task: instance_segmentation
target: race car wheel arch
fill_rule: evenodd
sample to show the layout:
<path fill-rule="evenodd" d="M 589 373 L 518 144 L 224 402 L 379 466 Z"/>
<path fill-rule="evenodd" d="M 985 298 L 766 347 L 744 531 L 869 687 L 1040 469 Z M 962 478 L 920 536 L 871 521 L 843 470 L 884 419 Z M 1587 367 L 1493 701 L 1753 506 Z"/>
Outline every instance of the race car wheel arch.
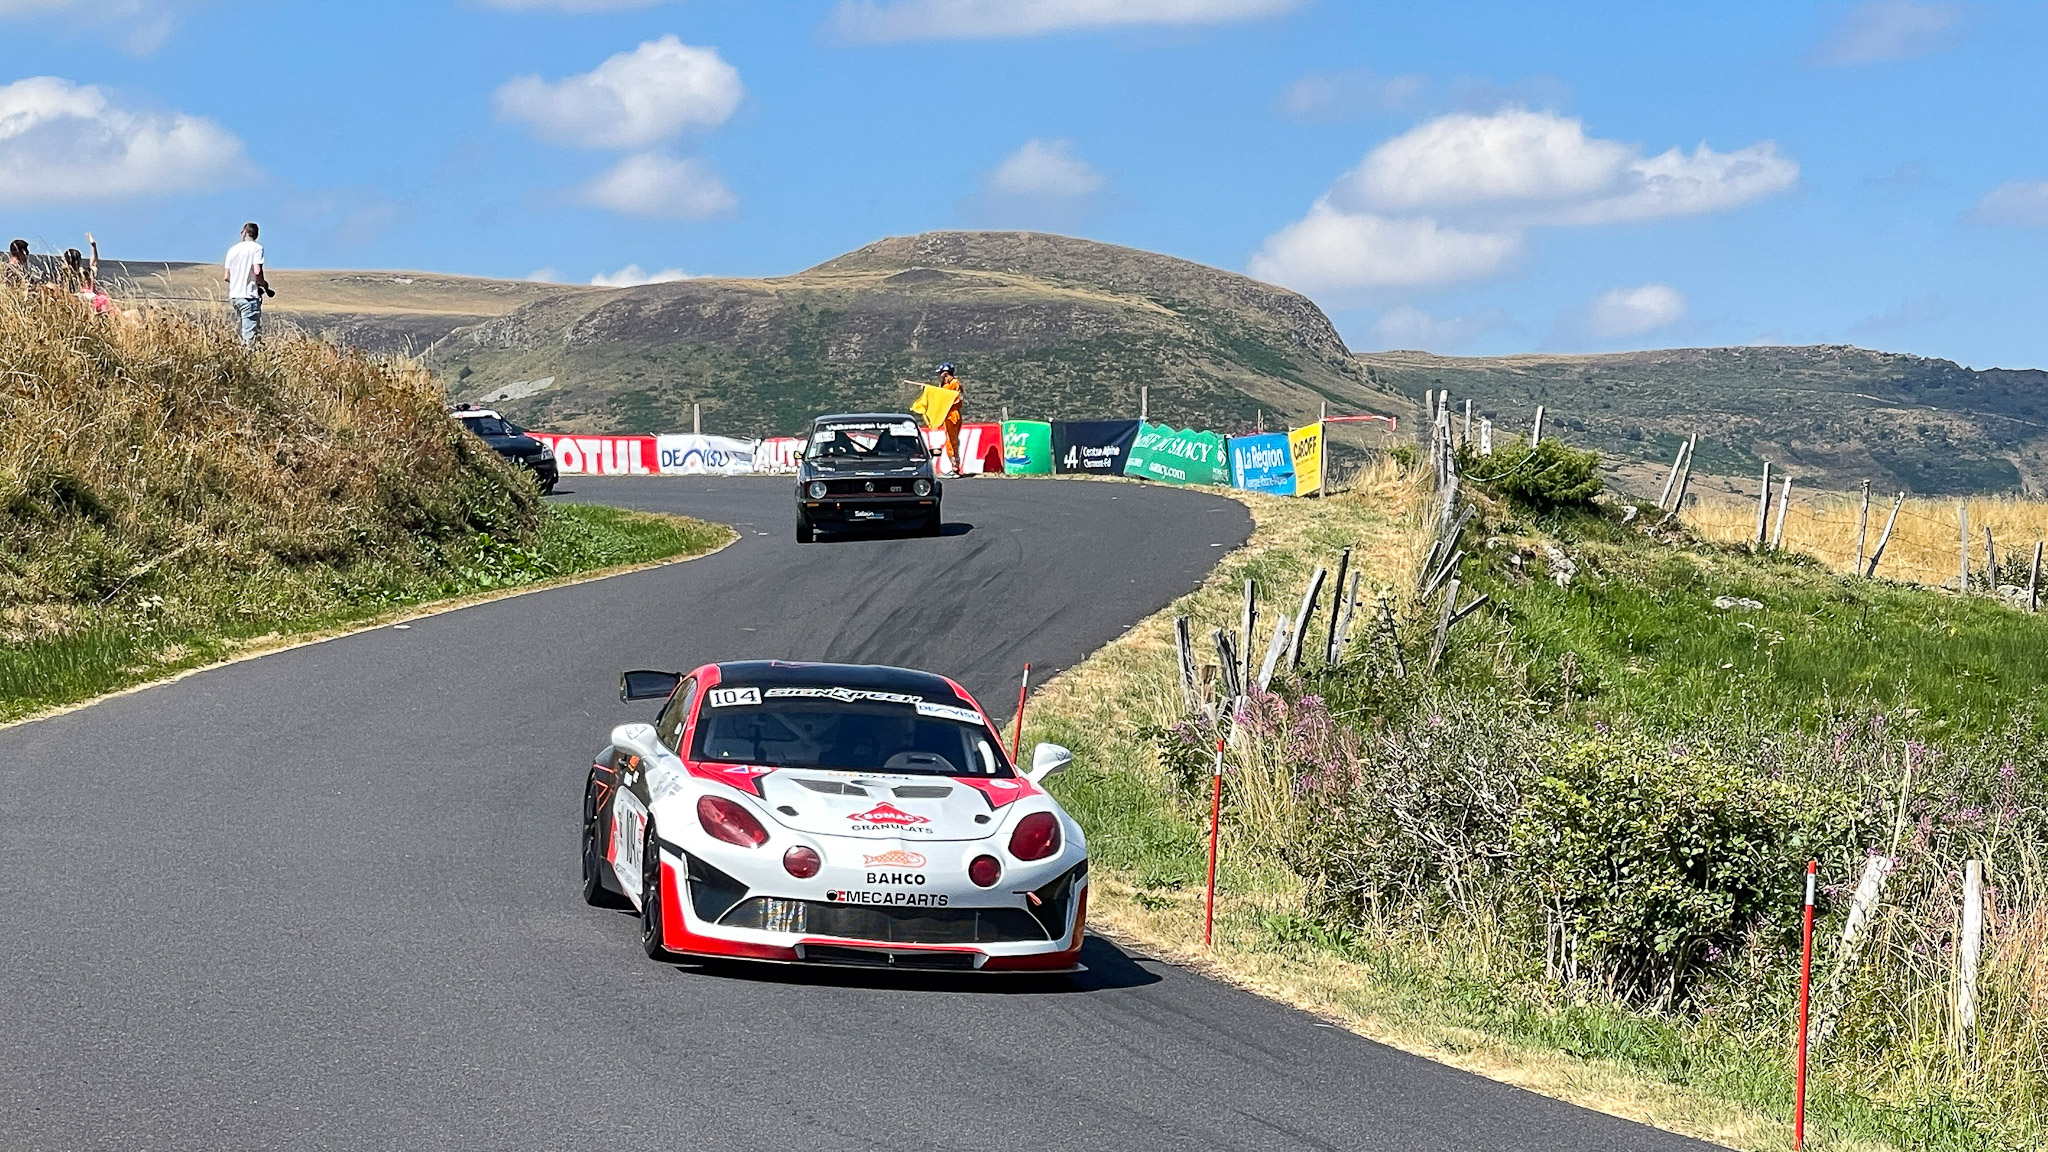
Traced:
<path fill-rule="evenodd" d="M 669 960 L 673 958 L 665 946 L 665 923 L 669 914 L 662 881 L 661 846 L 651 819 L 647 825 L 641 853 L 642 877 L 641 900 L 641 942 L 647 957 L 656 960 Z"/>
<path fill-rule="evenodd" d="M 583 895 L 587 904 L 597 907 L 616 908 L 629 906 L 623 894 L 615 892 L 606 877 L 611 870 L 605 856 L 604 813 L 599 810 L 596 801 L 597 782 L 593 773 L 586 781 L 582 838 L 582 879 Z"/>
<path fill-rule="evenodd" d="M 815 527 L 808 517 L 799 511 L 797 515 L 795 530 L 795 538 L 798 543 L 812 543 L 815 537 Z"/>

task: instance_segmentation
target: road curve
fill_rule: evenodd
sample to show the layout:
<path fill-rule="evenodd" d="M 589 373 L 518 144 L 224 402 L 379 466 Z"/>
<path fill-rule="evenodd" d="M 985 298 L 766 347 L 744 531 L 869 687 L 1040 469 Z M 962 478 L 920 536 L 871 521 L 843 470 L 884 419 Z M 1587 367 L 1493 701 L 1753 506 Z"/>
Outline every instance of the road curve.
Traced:
<path fill-rule="evenodd" d="M 1072 987 L 657 966 L 639 957 L 632 918 L 583 906 L 575 889 L 576 810 L 584 768 L 611 726 L 645 712 L 615 702 L 618 669 L 762 656 L 910 663 L 953 674 L 1002 713 L 1019 664 L 1056 671 L 1192 587 L 1251 527 L 1241 506 L 1209 495 L 1140 485 L 988 481 L 953 485 L 944 538 L 795 545 L 783 480 L 572 480 L 580 497 L 734 523 L 743 539 L 716 557 L 472 608 L 227 667 L 0 734 L 0 1149 L 34 1149 L 1143 1149 L 1696 1149 L 1702 1146 L 1399 1054 L 1250 995 L 1094 940 Z"/>

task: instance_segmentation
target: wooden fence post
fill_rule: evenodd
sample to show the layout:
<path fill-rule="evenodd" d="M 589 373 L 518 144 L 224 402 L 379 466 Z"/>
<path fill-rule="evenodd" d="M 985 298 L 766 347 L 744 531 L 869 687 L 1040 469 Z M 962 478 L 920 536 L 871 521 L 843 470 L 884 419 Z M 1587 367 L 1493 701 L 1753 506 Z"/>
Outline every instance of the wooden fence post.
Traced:
<path fill-rule="evenodd" d="M 1340 554 L 1332 587 L 1333 598 L 1325 644 L 1325 663 L 1333 665 L 1337 662 L 1337 633 L 1339 622 L 1340 604 L 1338 599 L 1345 591 L 1352 549 L 1346 548 Z"/>
<path fill-rule="evenodd" d="M 1461 582 L 1454 576 L 1449 582 L 1441 610 L 1427 664 L 1427 668 L 1433 673 L 1441 658 L 1455 611 Z"/>
<path fill-rule="evenodd" d="M 1776 551 L 1781 548 L 1792 480 L 1788 475 L 1782 482 L 1778 501 L 1775 525 L 1770 549 Z"/>
<path fill-rule="evenodd" d="M 1530 445 L 1532 449 L 1539 443 L 1541 438 L 1544 409 L 1543 405 L 1537 405 L 1530 438 Z"/>
<path fill-rule="evenodd" d="M 1765 542 L 1768 517 L 1771 482 L 1771 463 L 1765 460 L 1754 539 L 1754 546 L 1760 549 Z"/>
<path fill-rule="evenodd" d="M 1969 531 L 1966 503 L 1958 502 L 1958 511 L 1960 538 L 1959 549 L 1959 594 L 1967 594 L 1969 579 Z"/>
<path fill-rule="evenodd" d="M 1253 650 L 1257 617 L 1256 598 L 1256 587 L 1253 579 L 1249 577 L 1245 581 L 1240 637 L 1242 669 L 1239 684 L 1248 684 L 1252 677 L 1254 655 Z"/>
<path fill-rule="evenodd" d="M 1489 457 L 1493 454 L 1492 435 L 1491 419 L 1482 417 L 1480 424 L 1479 455 Z"/>
<path fill-rule="evenodd" d="M 1405 663 L 1401 649 L 1398 628 L 1389 601 L 1382 595 L 1377 598 L 1378 602 L 1378 618 L 1377 627 L 1386 637 L 1394 659 L 1397 678 L 1405 679 L 1406 675 Z"/>
<path fill-rule="evenodd" d="M 1260 666 L 1256 683 L 1259 690 L 1263 692 L 1268 689 L 1279 661 L 1285 651 L 1290 632 L 1289 622 L 1285 614 L 1278 614 L 1275 618 L 1273 631 L 1267 647 L 1265 656 Z"/>
<path fill-rule="evenodd" d="M 1362 573 L 1355 571 L 1351 574 L 1349 586 L 1341 605 L 1341 610 L 1333 609 L 1339 611 L 1337 629 L 1332 644 L 1332 656 L 1331 661 L 1333 665 L 1341 663 L 1347 642 L 1353 614 L 1362 577 Z"/>
<path fill-rule="evenodd" d="M 1464 404 L 1464 411 L 1461 443 L 1469 444 L 1471 440 L 1472 426 L 1472 401 L 1469 397 Z"/>
<path fill-rule="evenodd" d="M 1240 676 L 1241 663 L 1230 636 L 1221 628 L 1211 629 L 1211 639 L 1219 660 L 1219 686 L 1225 697 L 1232 701 L 1243 695 L 1243 682 Z M 1219 718 L 1227 716 L 1230 705 L 1226 704 L 1219 707 Z"/>
<path fill-rule="evenodd" d="M 1181 683 L 1188 714 L 1193 715 L 1200 710 L 1200 698 L 1196 675 L 1194 655 L 1192 648 L 1189 618 L 1183 615 L 1175 617 L 1174 628 Z"/>
<path fill-rule="evenodd" d="M 1676 451 L 1658 502 L 1659 511 L 1666 510 L 1680 470 L 1686 454 L 1687 442 L 1682 440 Z"/>
<path fill-rule="evenodd" d="M 1288 667 L 1292 669 L 1300 666 L 1303 646 L 1315 612 L 1321 589 L 1326 578 L 1326 570 L 1321 566 L 1317 566 L 1312 573 L 1300 610 L 1295 619 L 1288 655 Z"/>
<path fill-rule="evenodd" d="M 1866 578 L 1874 578 L 1879 562 L 1892 534 L 1905 497 L 1905 492 L 1901 491 L 1898 495 L 1885 527 L 1869 559 L 1867 569 L 1864 573 Z"/>
<path fill-rule="evenodd" d="M 1986 578 L 1989 589 L 1995 596 L 1999 589 L 1998 563 L 1993 536 L 1990 527 L 1986 523 L 1984 530 L 1986 545 Z"/>
<path fill-rule="evenodd" d="M 1149 414 L 1149 386 L 1141 385 L 1140 394 L 1140 422 L 1147 422 Z"/>
<path fill-rule="evenodd" d="M 1982 861 L 1973 860 L 1966 862 L 1961 915 L 1961 931 L 1958 946 L 1958 968 L 1955 1002 L 1958 1050 L 1966 1056 L 1969 1050 L 1969 1035 L 1976 1021 L 1978 973 L 1981 955 L 1983 927 Z"/>
<path fill-rule="evenodd" d="M 1861 481 L 1861 505 L 1858 524 L 1855 563 L 1852 573 L 1860 574 L 1862 570 L 1867 542 L 1868 515 L 1870 506 L 1871 488 L 1870 480 Z"/>
<path fill-rule="evenodd" d="M 2038 600 L 2039 578 L 2043 548 L 2043 542 L 2038 540 L 2033 555 L 2028 584 L 2028 602 L 2029 612 L 2038 611 Z"/>

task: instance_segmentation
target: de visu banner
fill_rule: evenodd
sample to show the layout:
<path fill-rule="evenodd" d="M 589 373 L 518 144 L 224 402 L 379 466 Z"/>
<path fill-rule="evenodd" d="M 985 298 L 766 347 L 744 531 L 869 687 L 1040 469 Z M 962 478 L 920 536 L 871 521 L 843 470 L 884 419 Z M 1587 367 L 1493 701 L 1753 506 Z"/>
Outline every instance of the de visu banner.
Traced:
<path fill-rule="evenodd" d="M 1054 468 L 1057 472 L 1119 476 L 1123 474 L 1140 429 L 1140 422 L 1135 420 L 1110 420 L 1104 421 L 1051 422 L 1051 435 Z"/>

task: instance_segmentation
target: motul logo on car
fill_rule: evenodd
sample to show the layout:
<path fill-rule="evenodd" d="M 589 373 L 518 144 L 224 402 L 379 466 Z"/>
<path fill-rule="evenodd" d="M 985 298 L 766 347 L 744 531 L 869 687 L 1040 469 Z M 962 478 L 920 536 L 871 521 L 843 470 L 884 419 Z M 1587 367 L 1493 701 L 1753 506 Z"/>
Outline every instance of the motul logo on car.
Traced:
<path fill-rule="evenodd" d="M 883 803 L 866 812 L 849 816 L 849 820 L 863 823 L 886 826 L 907 827 L 926 824 L 930 822 L 928 817 L 904 812 L 889 804 Z"/>

